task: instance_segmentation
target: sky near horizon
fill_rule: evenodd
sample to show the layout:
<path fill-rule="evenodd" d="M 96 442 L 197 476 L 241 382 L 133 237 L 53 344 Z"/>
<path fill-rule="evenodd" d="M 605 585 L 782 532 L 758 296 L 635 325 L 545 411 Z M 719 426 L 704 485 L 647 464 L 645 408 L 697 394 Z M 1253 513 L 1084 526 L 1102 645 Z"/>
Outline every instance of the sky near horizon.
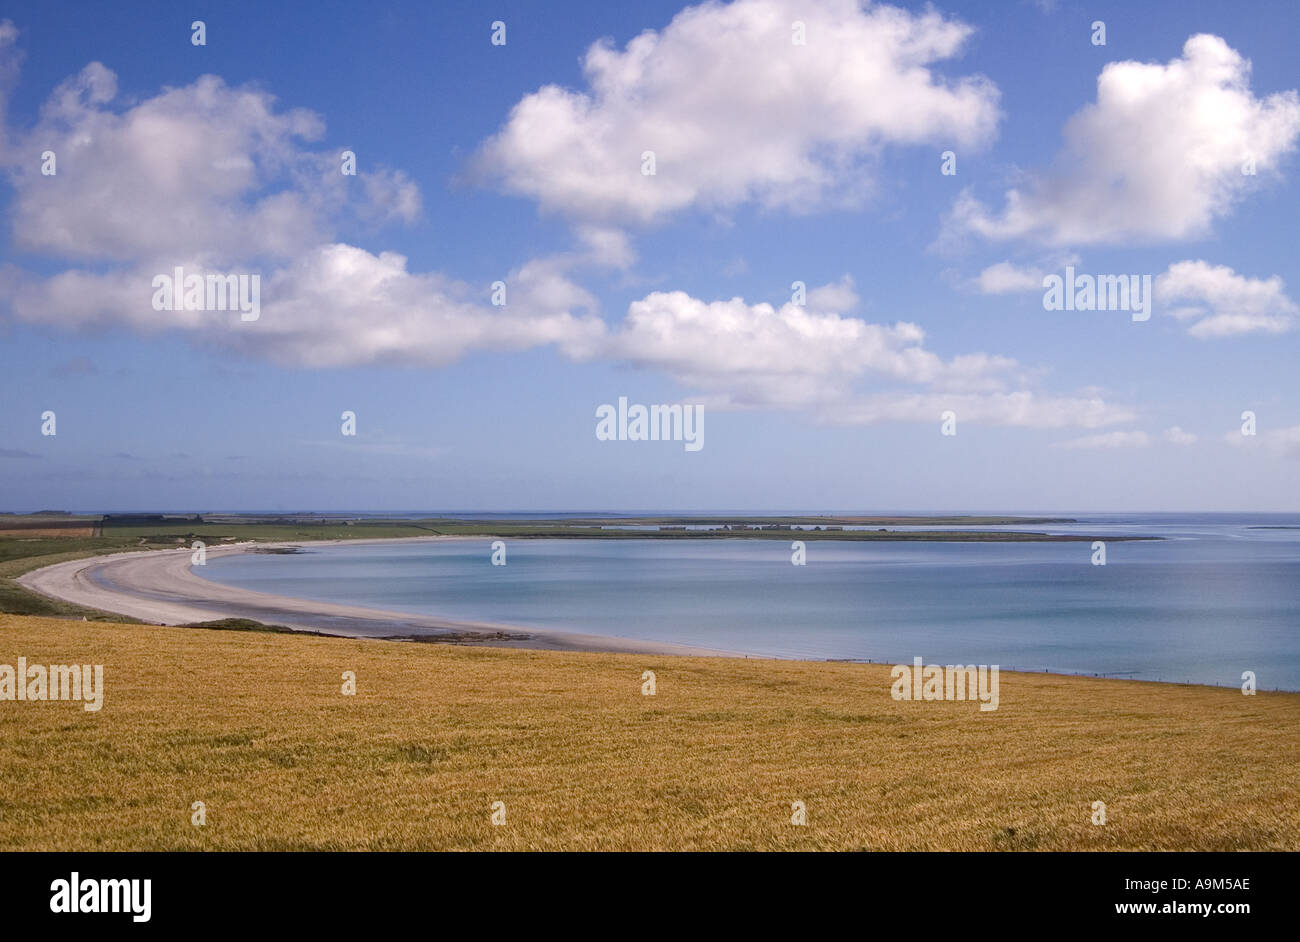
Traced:
<path fill-rule="evenodd" d="M 600 510 L 1299 511 L 1300 125 L 1299 5 L 1284 0 L 1246 4 L 1054 2 L 864 4 L 855 0 L 736 0 L 732 3 L 313 3 L 51 3 L 0 8 L 0 510 Z M 154 308 L 154 277 L 175 270 L 260 275 L 260 314 Z M 597 440 L 596 408 L 619 401 L 703 406 L 703 443 Z M 1045 309 L 1043 278 L 1075 273 L 1151 276 L 1150 320 L 1122 311 Z M 356 176 L 340 172 L 343 151 L 355 153 Z"/>

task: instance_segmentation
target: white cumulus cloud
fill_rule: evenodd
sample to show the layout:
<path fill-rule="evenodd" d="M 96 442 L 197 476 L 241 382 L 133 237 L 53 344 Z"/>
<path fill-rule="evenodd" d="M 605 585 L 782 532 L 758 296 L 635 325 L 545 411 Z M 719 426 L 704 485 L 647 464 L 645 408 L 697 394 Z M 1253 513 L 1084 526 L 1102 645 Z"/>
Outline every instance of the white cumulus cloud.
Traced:
<path fill-rule="evenodd" d="M 933 66 L 958 54 L 973 30 L 932 10 L 919 13 L 852 0 L 738 0 L 729 4 L 711 2 L 684 9 L 661 31 L 646 30 L 620 50 L 607 40 L 591 45 L 582 64 L 588 87 L 577 91 L 550 84 L 523 98 L 480 151 L 477 168 L 512 192 L 536 199 L 542 207 L 579 219 L 647 223 L 688 207 L 720 210 L 750 201 L 800 212 L 828 202 L 856 203 L 869 185 L 871 160 L 885 145 L 979 146 L 993 138 L 999 117 L 997 88 L 981 76 L 947 80 Z M 655 153 L 656 175 L 642 175 L 642 154 Z M 793 42 L 796 22 L 805 27 L 806 45 Z"/>
<path fill-rule="evenodd" d="M 278 110 L 274 97 L 256 87 L 232 88 L 212 74 L 124 107 L 117 107 L 117 76 L 100 63 L 93 63 L 57 87 L 42 107 L 34 128 L 12 134 L 1 157 L 15 191 L 10 216 L 15 243 L 27 250 L 74 260 L 130 261 L 140 259 L 194 258 L 220 265 L 265 258 L 289 259 L 303 249 L 328 240 L 343 219 L 412 221 L 420 213 L 419 191 L 404 174 L 378 169 L 349 178 L 340 173 L 339 154 L 307 148 L 325 132 L 321 118 L 304 109 Z M 47 177 L 28 154 L 54 151 L 58 173 Z"/>
<path fill-rule="evenodd" d="M 844 313 L 855 308 L 860 300 L 854 280 L 851 275 L 845 274 L 838 281 L 814 288 L 807 292 L 806 302 L 809 309 L 820 312 Z"/>
<path fill-rule="evenodd" d="M 1076 113 L 1064 127 L 1065 146 L 1048 172 L 1032 177 L 1026 186 L 1008 191 L 1002 212 L 992 212 L 967 191 L 958 199 L 949 221 L 949 232 L 969 231 L 993 239 L 1035 237 L 1057 244 L 1073 244 L 1184 239 L 1206 234 L 1215 218 L 1226 214 L 1264 178 L 1277 173 L 1284 158 L 1294 151 L 1300 131 L 1300 97 L 1294 89 L 1258 98 L 1250 88 L 1250 62 L 1217 36 L 1202 34 L 1187 39 L 1181 56 L 1165 64 L 1129 61 L 1106 64 L 1097 82 L 1097 100 Z M 1242 173 L 1250 159 L 1257 175 Z"/>
<path fill-rule="evenodd" d="M 1169 312 L 1179 319 L 1192 321 L 1188 333 L 1199 338 L 1213 338 L 1252 333 L 1281 333 L 1292 329 L 1299 307 L 1285 294 L 1283 280 L 1277 276 L 1266 279 L 1249 278 L 1238 274 L 1228 266 L 1216 266 L 1201 260 L 1188 260 L 1175 263 L 1155 281 L 1155 291 L 1160 303 L 1178 305 Z"/>
<path fill-rule="evenodd" d="M 713 407 L 806 409 L 823 421 L 846 424 L 873 424 L 883 422 L 937 422 L 941 411 L 957 410 L 961 422 L 1048 428 L 1073 426 L 1096 427 L 1132 420 L 1132 413 L 1094 396 L 1045 396 L 1024 387 L 1026 371 L 1013 359 L 980 352 L 944 358 L 924 347 L 925 332 L 914 323 L 873 324 L 858 318 L 823 312 L 791 302 L 778 307 L 737 298 L 708 302 L 679 291 L 653 293 L 631 305 L 624 321 L 603 346 L 604 355 L 636 366 L 661 370 L 691 390 L 704 394 Z"/>

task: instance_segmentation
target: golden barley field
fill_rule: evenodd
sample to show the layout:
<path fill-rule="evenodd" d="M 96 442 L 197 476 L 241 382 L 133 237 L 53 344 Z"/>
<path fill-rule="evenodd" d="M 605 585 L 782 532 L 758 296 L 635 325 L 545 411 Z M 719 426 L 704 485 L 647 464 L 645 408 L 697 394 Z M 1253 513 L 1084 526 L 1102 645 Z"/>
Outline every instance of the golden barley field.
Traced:
<path fill-rule="evenodd" d="M 975 703 L 897 702 L 889 697 L 889 668 L 878 665 L 547 652 L 113 624 L 0 614 L 0 663 L 101 663 L 106 677 L 103 709 L 93 714 L 76 702 L 0 702 L 0 848 L 31 850 L 552 850 L 1175 850 L 1300 849 L 1300 695 L 1003 672 L 998 711 L 981 713 Z M 342 695 L 344 670 L 356 672 L 356 695 Z M 656 695 L 641 693 L 645 670 L 656 672 Z M 1092 803 L 1106 802 L 1106 824 L 1092 824 Z M 796 800 L 806 807 L 806 826 L 791 823 Z M 191 823 L 196 800 L 205 803 L 205 826 Z M 493 802 L 504 803 L 504 824 L 492 824 Z"/>

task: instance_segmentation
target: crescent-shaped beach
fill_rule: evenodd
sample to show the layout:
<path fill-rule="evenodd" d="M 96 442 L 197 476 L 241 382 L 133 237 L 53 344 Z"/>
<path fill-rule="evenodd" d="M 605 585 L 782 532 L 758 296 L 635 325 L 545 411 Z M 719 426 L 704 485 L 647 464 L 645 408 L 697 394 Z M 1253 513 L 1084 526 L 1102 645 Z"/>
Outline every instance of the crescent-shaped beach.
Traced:
<path fill-rule="evenodd" d="M 683 655 L 736 655 L 730 652 L 684 645 L 477 621 L 467 621 L 295 598 L 224 585 L 202 578 L 193 571 L 189 547 L 173 549 L 126 552 L 67 561 L 28 572 L 16 579 L 22 586 L 48 597 L 158 625 L 183 625 L 235 618 L 307 632 L 353 637 L 487 644 L 495 646 L 558 650 Z M 243 543 L 207 548 L 208 558 L 241 553 L 301 547 L 298 543 Z M 314 541 L 310 544 L 433 541 L 464 538 L 434 536 L 384 540 Z"/>

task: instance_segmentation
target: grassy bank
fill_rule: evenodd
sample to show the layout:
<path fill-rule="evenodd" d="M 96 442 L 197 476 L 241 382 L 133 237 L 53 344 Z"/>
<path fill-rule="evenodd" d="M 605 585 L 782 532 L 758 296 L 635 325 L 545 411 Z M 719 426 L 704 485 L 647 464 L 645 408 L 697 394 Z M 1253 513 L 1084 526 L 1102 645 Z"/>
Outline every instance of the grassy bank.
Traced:
<path fill-rule="evenodd" d="M 118 615 L 113 615 L 46 597 L 25 588 L 15 581 L 18 576 L 34 569 L 75 559 L 135 549 L 175 547 L 175 542 L 140 545 L 138 541 L 126 538 L 82 537 L 34 538 L 2 537 L 0 541 L 0 612 L 12 614 L 85 617 L 92 620 L 133 621 Z"/>
<path fill-rule="evenodd" d="M 1300 695 L 1042 675 L 1002 674 L 1000 709 L 980 714 L 973 703 L 895 702 L 889 696 L 889 670 L 879 665 L 559 653 L 119 625 L 0 615 L 0 663 L 103 663 L 106 692 L 101 712 L 85 712 L 77 702 L 0 703 L 0 847 L 8 849 L 1039 849 L 1300 849 Z M 808 826 L 791 825 L 791 802 L 805 802 Z M 207 826 L 191 826 L 192 802 L 206 802 Z M 657 695 L 642 696 L 642 671 L 657 674 Z M 341 674 L 356 672 L 357 695 L 341 695 Z M 1107 824 L 1089 823 L 1096 800 L 1107 802 Z M 489 823 L 494 801 L 506 803 L 506 825 Z"/>

